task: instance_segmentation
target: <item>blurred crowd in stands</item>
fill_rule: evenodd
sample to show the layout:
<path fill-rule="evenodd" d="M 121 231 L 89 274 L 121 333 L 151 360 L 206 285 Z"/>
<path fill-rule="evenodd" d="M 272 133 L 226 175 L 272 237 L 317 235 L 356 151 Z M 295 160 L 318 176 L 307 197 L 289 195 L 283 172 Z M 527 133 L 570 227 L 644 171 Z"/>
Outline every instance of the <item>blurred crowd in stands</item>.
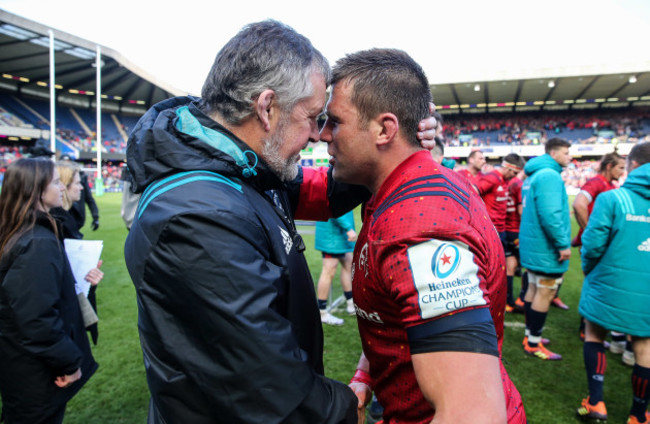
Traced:
<path fill-rule="evenodd" d="M 75 148 L 81 151 L 94 151 L 95 138 L 94 136 L 96 129 L 93 125 L 93 135 L 88 135 L 82 130 L 74 130 L 63 128 L 56 128 L 57 135 L 59 136 L 69 143 Z M 126 141 L 107 137 L 106 131 L 102 131 L 102 143 L 104 147 L 103 152 L 110 153 L 126 153 Z"/>
<path fill-rule="evenodd" d="M 650 141 L 650 108 L 643 107 L 623 110 L 577 111 L 551 113 L 547 112 L 449 115 L 444 115 L 443 130 L 446 146 L 470 146 L 543 144 L 547 138 L 558 136 L 566 139 L 575 144 Z M 590 178 L 596 175 L 598 162 L 594 160 L 575 161 L 562 172 L 564 180 L 568 188 L 579 188 Z M 79 151 L 93 151 L 94 137 L 87 134 L 86 130 L 57 127 L 57 134 Z M 29 154 L 29 148 L 23 145 L 3 146 L 0 139 L 0 175 L 7 164 L 14 160 Z M 122 185 L 120 177 L 121 165 L 105 165 L 102 172 L 106 191 L 122 191 Z M 126 149 L 126 140 L 111 138 L 102 129 L 104 152 L 115 153 L 124 153 Z M 132 123 L 125 118 L 121 130 L 128 135 Z M 14 119 L 4 109 L 2 121 L 6 124 Z M 89 130 L 96 131 L 95 125 L 91 124 Z M 491 165 L 486 163 L 486 173 Z"/>
<path fill-rule="evenodd" d="M 443 132 L 447 146 L 473 145 L 477 146 L 511 144 L 517 145 L 540 144 L 553 137 L 562 137 L 573 143 L 587 144 L 617 142 L 635 142 L 648 139 L 650 132 L 650 108 L 635 108 L 630 110 L 551 112 L 517 113 L 498 113 L 471 115 L 444 115 Z"/>

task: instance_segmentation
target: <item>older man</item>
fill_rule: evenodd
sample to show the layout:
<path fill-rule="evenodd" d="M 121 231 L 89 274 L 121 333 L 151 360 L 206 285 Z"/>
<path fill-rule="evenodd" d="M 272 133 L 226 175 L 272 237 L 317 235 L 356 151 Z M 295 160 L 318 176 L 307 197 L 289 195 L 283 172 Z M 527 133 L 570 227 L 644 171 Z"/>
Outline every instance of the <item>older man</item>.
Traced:
<path fill-rule="evenodd" d="M 373 194 L 364 211 L 363 225 L 355 248 L 353 267 L 353 292 L 364 355 L 352 383 L 360 399 L 360 411 L 370 397 L 369 387 L 373 388 L 384 410 L 384 422 L 391 423 L 423 424 L 431 422 L 435 413 L 435 422 L 472 423 L 525 423 L 525 416 L 519 395 L 500 362 L 500 345 L 503 334 L 503 312 L 505 304 L 505 260 L 499 239 L 480 197 L 462 177 L 435 162 L 429 153 L 420 147 L 413 130 L 418 121 L 427 115 L 431 95 L 426 77 L 420 67 L 403 51 L 374 49 L 350 55 L 338 62 L 334 69 L 332 94 L 327 107 L 327 120 L 320 137 L 329 144 L 334 180 L 365 185 Z"/>
<path fill-rule="evenodd" d="M 125 247 L 126 263 L 137 292 L 140 335 L 151 398 L 150 423 L 356 423 L 356 397 L 347 386 L 323 377 L 323 336 L 313 283 L 303 253 L 304 246 L 292 220 L 294 216 L 320 220 L 340 215 L 368 196 L 365 188 L 334 185 L 326 173 L 298 167 L 300 150 L 319 137 L 317 119 L 324 107 L 330 71 L 327 61 L 305 37 L 279 22 L 269 21 L 248 25 L 227 43 L 218 54 L 203 87 L 202 98 L 175 98 L 159 103 L 145 114 L 130 136 L 126 155 L 135 191 L 143 193 Z"/>

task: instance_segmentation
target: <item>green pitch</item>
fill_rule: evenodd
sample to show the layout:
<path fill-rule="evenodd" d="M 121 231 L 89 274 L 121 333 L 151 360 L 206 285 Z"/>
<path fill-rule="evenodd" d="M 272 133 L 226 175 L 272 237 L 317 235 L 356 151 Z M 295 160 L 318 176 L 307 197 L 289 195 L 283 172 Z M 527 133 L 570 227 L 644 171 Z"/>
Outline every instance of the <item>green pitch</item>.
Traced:
<path fill-rule="evenodd" d="M 95 375 L 68 405 L 65 424 L 88 424 L 145 423 L 149 398 L 137 330 L 137 314 L 135 293 L 124 264 L 123 245 L 127 232 L 120 216 L 121 194 L 107 193 L 96 199 L 100 210 L 100 228 L 94 232 L 87 226 L 83 231 L 86 239 L 104 239 L 103 266 L 105 277 L 98 289 L 99 329 L 99 344 L 92 349 L 100 367 Z M 521 347 L 524 329 L 522 315 L 507 315 L 503 359 L 512 378 L 522 395 L 530 424 L 576 423 L 575 410 L 588 392 L 582 358 L 582 344 L 578 337 L 579 319 L 577 309 L 582 279 L 578 250 L 574 250 L 566 280 L 561 290 L 561 298 L 572 308 L 568 311 L 551 308 L 543 335 L 551 340 L 550 349 L 563 355 L 564 359 L 558 362 L 547 362 L 525 355 Z M 360 351 L 355 317 L 346 316 L 342 309 L 334 313 L 346 320 L 343 327 L 325 326 L 325 372 L 329 377 L 347 382 L 354 372 Z M 630 368 L 621 364 L 620 356 L 608 353 L 608 368 L 606 373 L 604 394 L 611 422 L 625 422 L 631 402 Z M 315 282 L 319 277 L 321 262 L 320 253 L 313 249 L 313 235 L 305 235 L 306 253 Z M 333 284 L 334 298 L 341 293 L 338 277 Z M 515 289 L 519 289 L 519 279 L 515 279 Z"/>

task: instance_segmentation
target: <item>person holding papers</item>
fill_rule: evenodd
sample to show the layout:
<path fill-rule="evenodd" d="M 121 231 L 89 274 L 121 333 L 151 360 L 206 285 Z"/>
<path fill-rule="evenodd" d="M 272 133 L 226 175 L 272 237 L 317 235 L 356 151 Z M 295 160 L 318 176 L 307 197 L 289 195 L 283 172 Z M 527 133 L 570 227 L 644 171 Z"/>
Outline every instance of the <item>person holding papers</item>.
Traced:
<path fill-rule="evenodd" d="M 94 373 L 98 366 L 92 355 L 89 342 L 86 336 L 75 288 L 74 278 L 61 241 L 61 231 L 49 210 L 61 206 L 65 187 L 61 182 L 55 164 L 48 160 L 29 158 L 12 162 L 7 168 L 0 195 L 0 391 L 4 418 L 7 423 L 62 423 L 66 404 L 75 395 Z"/>
<path fill-rule="evenodd" d="M 60 178 L 61 182 L 65 187 L 62 198 L 62 203 L 61 207 L 51 208 L 50 213 L 56 220 L 60 222 L 62 231 L 62 238 L 67 239 L 83 239 L 83 234 L 79 231 L 77 223 L 74 217 L 70 212 L 73 204 L 81 198 L 83 187 L 81 183 L 80 172 L 79 168 L 73 162 L 67 161 L 60 161 L 56 165 Z M 90 283 L 90 289 L 87 293 L 87 298 L 93 310 L 91 314 L 95 315 L 97 311 L 96 298 L 96 290 L 97 284 L 102 280 L 104 273 L 99 269 L 102 263 L 100 260 L 96 268 L 91 269 L 85 277 L 85 280 Z M 93 342 L 96 346 L 98 338 L 98 329 L 95 316 L 95 322 L 86 327 L 90 334 Z"/>

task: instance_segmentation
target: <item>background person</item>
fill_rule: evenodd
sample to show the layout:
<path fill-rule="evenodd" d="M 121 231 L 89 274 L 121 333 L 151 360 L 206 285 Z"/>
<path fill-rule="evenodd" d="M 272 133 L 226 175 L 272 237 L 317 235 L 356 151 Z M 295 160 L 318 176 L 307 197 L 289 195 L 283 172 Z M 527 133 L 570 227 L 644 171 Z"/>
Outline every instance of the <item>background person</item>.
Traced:
<path fill-rule="evenodd" d="M 79 170 L 80 180 L 82 187 L 82 197 L 74 202 L 69 210 L 76 222 L 79 230 L 85 225 L 86 213 L 86 204 L 90 210 L 93 220 L 91 226 L 92 230 L 95 231 L 99 228 L 99 211 L 93 196 L 92 191 L 89 185 L 87 176 L 84 171 Z M 63 161 L 69 161 L 72 159 L 67 155 L 61 155 L 60 160 Z"/>
<path fill-rule="evenodd" d="M 632 335 L 636 361 L 632 374 L 632 403 L 627 424 L 646 423 L 650 417 L 647 411 L 650 395 L 650 339 L 650 285 L 648 281 L 648 263 L 650 259 L 650 142 L 635 144 L 627 159 L 628 176 L 621 188 L 601 193 L 597 198 L 582 238 L 582 266 L 585 276 L 578 310 L 586 321 L 585 342 L 583 346 L 583 354 L 589 389 L 589 394 L 577 411 L 579 416 L 607 420 L 607 412 L 603 397 L 604 375 L 607 363 L 604 342 L 607 329 Z"/>
<path fill-rule="evenodd" d="M 506 214 L 506 243 L 504 248 L 506 259 L 506 271 L 508 282 L 508 287 L 511 286 L 519 264 L 519 229 L 521 221 L 522 204 L 521 189 L 525 175 L 523 169 L 509 181 L 507 189 L 508 195 Z M 524 312 L 524 298 L 527 287 L 522 276 L 522 281 L 520 293 L 515 299 L 513 311 L 520 312 Z M 508 311 L 507 305 L 505 310 Z"/>
<path fill-rule="evenodd" d="M 56 165 L 61 181 L 65 187 L 63 194 L 62 203 L 61 207 L 51 208 L 50 213 L 61 225 L 62 238 L 78 239 L 82 239 L 83 235 L 79 230 L 77 222 L 74 217 L 70 212 L 72 205 L 82 197 L 83 186 L 81 183 L 80 171 L 77 165 L 69 161 L 60 161 Z M 105 274 L 99 269 L 103 262 L 100 260 L 96 268 L 91 269 L 88 273 L 85 278 L 91 285 L 87 298 L 96 315 L 97 311 L 96 292 L 97 286 Z M 98 326 L 96 322 L 86 327 L 90 334 L 93 342 L 96 346 L 98 338 Z"/>
<path fill-rule="evenodd" d="M 346 312 L 350 315 L 355 315 L 355 310 L 352 295 L 351 268 L 352 254 L 357 236 L 355 229 L 354 215 L 351 211 L 337 218 L 332 218 L 327 221 L 317 221 L 315 231 L 315 249 L 322 252 L 322 268 L 317 287 L 318 305 L 322 323 L 335 326 L 343 325 L 344 320 L 333 315 L 327 311 L 327 303 L 333 280 L 339 263 L 341 264 L 340 278 L 344 296 L 346 300 Z"/>
<path fill-rule="evenodd" d="M 64 188 L 53 162 L 47 159 L 18 159 L 8 166 L 0 195 L 0 391 L 2 398 L 2 412 L 7 423 L 62 423 L 66 404 L 76 394 L 97 369 L 85 331 L 74 285 L 74 279 L 60 238 L 61 234 L 48 210 L 61 206 Z"/>
<path fill-rule="evenodd" d="M 553 138 L 546 143 L 544 155 L 532 159 L 523 167 L 527 177 L 522 186 L 522 212 L 519 241 L 521 263 L 528 271 L 528 289 L 525 297 L 526 331 L 523 343 L 525 353 L 544 360 L 561 360 L 562 356 L 547 349 L 542 342 L 542 333 L 550 305 L 563 281 L 563 274 L 567 271 L 571 254 L 570 243 L 571 226 L 566 189 L 561 176 L 562 169 L 570 163 L 569 142 L 559 138 Z"/>
<path fill-rule="evenodd" d="M 572 241 L 572 247 L 577 247 L 582 246 L 581 236 L 586 226 L 598 195 L 604 192 L 619 187 L 616 183 L 625 171 L 625 159 L 620 156 L 616 152 L 612 152 L 603 156 L 600 161 L 599 168 L 599 173 L 584 184 L 575 198 L 573 204 L 574 215 L 579 226 L 579 231 Z M 614 353 L 620 354 L 624 352 L 627 344 L 625 334 L 613 332 L 610 346 L 610 350 Z M 581 338 L 584 340 L 584 331 L 585 323 L 581 318 L 580 331 Z M 629 348 L 631 351 L 631 343 Z"/>
<path fill-rule="evenodd" d="M 520 156 L 515 153 L 510 153 L 504 157 L 501 166 L 487 173 L 480 174 L 475 181 L 480 195 L 484 202 L 489 216 L 500 238 L 504 251 L 510 246 L 506 244 L 506 222 L 508 195 L 508 182 L 523 170 L 525 162 Z M 511 313 L 514 309 L 513 284 L 513 277 L 507 277 L 507 286 L 506 311 Z M 509 248 L 505 257 L 512 256 L 512 253 Z"/>
<path fill-rule="evenodd" d="M 482 173 L 483 168 L 486 163 L 484 155 L 480 150 L 473 150 L 469 155 L 467 161 L 467 167 L 459 169 L 457 172 L 465 177 L 468 181 L 474 185 L 476 185 L 478 179 Z"/>

